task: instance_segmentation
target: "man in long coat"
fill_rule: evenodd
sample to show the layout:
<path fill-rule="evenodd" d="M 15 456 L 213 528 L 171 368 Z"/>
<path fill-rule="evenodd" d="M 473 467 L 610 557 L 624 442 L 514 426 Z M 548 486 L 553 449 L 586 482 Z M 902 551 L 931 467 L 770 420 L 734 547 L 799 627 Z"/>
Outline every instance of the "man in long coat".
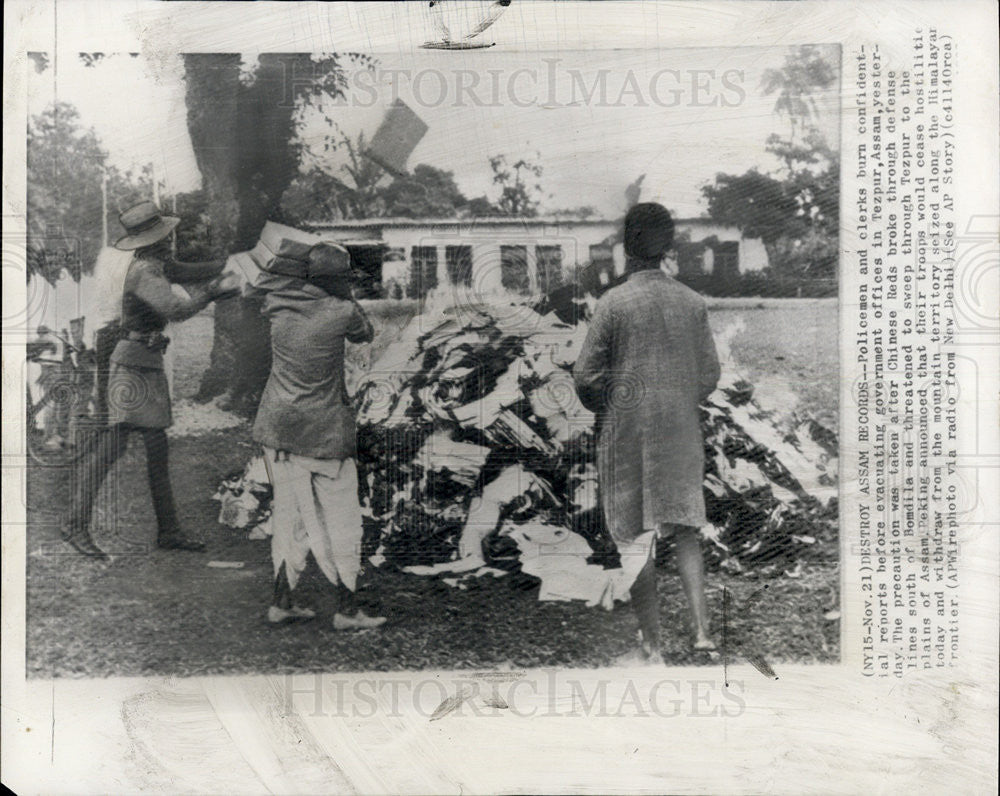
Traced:
<path fill-rule="evenodd" d="M 714 389 L 721 373 L 703 298 L 667 275 L 659 266 L 673 242 L 673 223 L 667 210 L 656 203 L 635 204 L 626 216 L 624 232 L 627 280 L 602 295 L 573 373 L 582 403 L 598 415 L 598 466 L 603 507 L 609 528 L 619 547 L 648 557 L 631 590 L 631 599 L 642 629 L 644 657 L 659 660 L 659 624 L 654 563 L 654 544 L 657 533 L 674 537 L 682 583 L 689 601 L 696 649 L 711 649 L 699 527 L 706 523 L 703 493 L 704 452 L 698 406 Z"/>

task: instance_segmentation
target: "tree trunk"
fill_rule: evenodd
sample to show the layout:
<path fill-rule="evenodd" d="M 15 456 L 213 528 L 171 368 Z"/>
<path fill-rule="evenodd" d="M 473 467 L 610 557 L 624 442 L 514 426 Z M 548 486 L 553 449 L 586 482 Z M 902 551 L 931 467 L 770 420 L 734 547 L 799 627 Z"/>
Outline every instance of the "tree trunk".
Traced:
<path fill-rule="evenodd" d="M 185 54 L 185 70 L 187 123 L 197 164 L 202 175 L 203 187 L 206 196 L 213 257 L 226 257 L 232 250 L 238 212 L 236 183 L 237 155 L 236 143 L 240 56 L 236 54 Z M 236 350 L 233 320 L 239 303 L 238 298 L 216 304 L 213 342 L 209 367 L 203 375 L 196 401 L 207 401 L 226 391 L 231 384 L 235 370 Z"/>
<path fill-rule="evenodd" d="M 280 218 L 279 200 L 298 170 L 298 150 L 293 142 L 295 101 L 290 81 L 309 56 L 273 54 L 261 55 L 254 81 L 248 86 L 239 81 L 240 56 L 224 54 L 185 54 L 186 96 L 189 129 L 198 166 L 202 173 L 218 257 L 253 248 L 267 220 Z M 224 406 L 253 415 L 270 370 L 270 329 L 257 300 L 237 298 L 217 303 L 210 365 L 202 379 L 196 400 L 207 401 L 226 392 Z"/>

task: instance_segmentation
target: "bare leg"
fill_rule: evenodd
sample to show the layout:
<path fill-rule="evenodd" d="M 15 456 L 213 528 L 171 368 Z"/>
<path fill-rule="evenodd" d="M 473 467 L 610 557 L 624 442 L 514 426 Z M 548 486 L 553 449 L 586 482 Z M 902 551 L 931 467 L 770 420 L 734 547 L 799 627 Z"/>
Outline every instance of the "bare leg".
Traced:
<path fill-rule="evenodd" d="M 631 602 L 641 628 L 643 638 L 642 651 L 645 656 L 660 652 L 660 627 L 655 566 L 655 559 L 651 556 L 638 575 L 630 590 Z"/>
<path fill-rule="evenodd" d="M 704 563 L 700 538 L 698 529 L 687 526 L 674 525 L 674 534 L 677 556 L 677 561 L 682 583 L 689 605 L 695 640 L 694 645 L 695 649 L 716 649 L 709 635 L 709 614 L 705 589 Z"/>

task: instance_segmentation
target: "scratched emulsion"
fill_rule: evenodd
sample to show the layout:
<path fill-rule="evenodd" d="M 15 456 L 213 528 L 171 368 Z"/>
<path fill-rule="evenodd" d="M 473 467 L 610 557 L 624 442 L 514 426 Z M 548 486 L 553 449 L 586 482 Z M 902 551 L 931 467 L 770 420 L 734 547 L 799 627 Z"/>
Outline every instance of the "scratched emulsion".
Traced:
<path fill-rule="evenodd" d="M 747 664 L 733 662 L 727 693 L 703 668 L 622 670 L 536 670 L 498 684 L 509 709 L 488 709 L 472 699 L 437 722 L 428 721 L 442 694 L 451 693 L 478 676 L 441 673 L 383 675 L 298 675 L 294 677 L 184 679 L 148 684 L 135 696 L 135 684 L 119 680 L 61 680 L 58 689 L 57 763 L 75 755 L 80 764 L 74 780 L 65 779 L 66 768 L 46 770 L 49 739 L 41 731 L 24 734 L 32 746 L 20 746 L 23 760 L 36 764 L 31 792 L 256 794 L 261 793 L 739 793 L 850 794 L 870 792 L 873 782 L 892 782 L 891 792 L 952 793 L 955 783 L 991 782 L 996 775 L 985 749 L 983 728 L 995 724 L 991 696 L 970 679 L 946 682 L 925 672 L 896 684 L 891 694 L 875 679 L 860 681 L 848 668 L 782 664 L 780 681 L 767 680 Z M 51 683 L 38 683 L 38 692 L 48 696 Z"/>
<path fill-rule="evenodd" d="M 351 793 L 356 792 L 330 756 L 321 749 L 296 713 L 285 710 L 280 690 L 264 679 L 221 679 L 181 681 L 149 690 L 124 702 L 121 717 L 127 733 L 132 777 L 145 789 L 169 792 L 229 793 Z"/>
<path fill-rule="evenodd" d="M 734 655 L 743 658 L 765 677 L 776 680 L 778 676 L 766 659 L 762 643 L 753 633 L 752 614 L 753 608 L 766 597 L 768 587 L 766 583 L 762 588 L 754 591 L 742 604 L 738 604 L 734 607 L 731 592 L 727 587 L 723 587 L 722 632 L 722 658 L 724 679 L 728 684 L 728 665 Z M 732 618 L 738 618 L 744 623 L 745 627 L 741 634 L 734 633 L 730 625 Z"/>
<path fill-rule="evenodd" d="M 132 778 L 145 789 L 154 791 L 195 792 L 234 792 L 255 793 L 264 791 L 253 771 L 240 754 L 201 689 L 191 681 L 173 686 L 156 687 L 127 700 L 122 704 L 121 713 L 128 740 L 128 761 Z"/>

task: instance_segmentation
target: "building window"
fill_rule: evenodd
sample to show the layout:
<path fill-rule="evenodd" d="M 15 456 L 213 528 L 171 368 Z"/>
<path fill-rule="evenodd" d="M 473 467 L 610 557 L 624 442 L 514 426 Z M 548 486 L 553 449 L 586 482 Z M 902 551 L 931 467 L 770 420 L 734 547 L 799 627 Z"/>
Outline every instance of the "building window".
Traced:
<path fill-rule="evenodd" d="M 589 274 L 587 281 L 589 290 L 600 291 L 600 289 L 609 285 L 616 277 L 613 253 L 613 247 L 607 243 L 591 244 L 589 248 L 590 264 L 588 268 Z"/>
<path fill-rule="evenodd" d="M 501 274 L 501 283 L 504 288 L 512 292 L 523 294 L 530 294 L 530 281 L 528 272 L 527 247 L 519 245 L 500 246 Z"/>
<path fill-rule="evenodd" d="M 355 294 L 357 298 L 373 299 L 382 297 L 383 274 L 384 244 L 349 244 L 347 247 L 350 254 L 351 263 L 358 278 L 355 284 Z"/>
<path fill-rule="evenodd" d="M 446 268 L 450 285 L 472 286 L 472 247 L 467 245 L 452 245 L 445 247 Z"/>
<path fill-rule="evenodd" d="M 540 289 L 543 293 L 547 294 L 560 287 L 563 281 L 562 263 L 563 255 L 561 245 L 537 245 L 536 252 L 537 275 Z"/>
<path fill-rule="evenodd" d="M 714 257 L 713 276 L 718 280 L 730 280 L 739 276 L 739 243 L 734 241 L 716 243 L 712 248 Z"/>
<path fill-rule="evenodd" d="M 613 253 L 612 246 L 604 243 L 594 244 L 589 247 L 590 259 L 591 263 L 598 266 L 613 266 Z"/>
<path fill-rule="evenodd" d="M 410 267 L 410 277 L 407 294 L 411 298 L 423 298 L 438 285 L 438 280 L 437 267 L 438 269 L 437 248 L 433 246 L 415 246 L 411 248 Z"/>
<path fill-rule="evenodd" d="M 701 276 L 704 270 L 704 258 L 705 246 L 702 242 L 694 243 L 687 241 L 680 241 L 676 245 L 678 276 L 686 278 Z"/>

